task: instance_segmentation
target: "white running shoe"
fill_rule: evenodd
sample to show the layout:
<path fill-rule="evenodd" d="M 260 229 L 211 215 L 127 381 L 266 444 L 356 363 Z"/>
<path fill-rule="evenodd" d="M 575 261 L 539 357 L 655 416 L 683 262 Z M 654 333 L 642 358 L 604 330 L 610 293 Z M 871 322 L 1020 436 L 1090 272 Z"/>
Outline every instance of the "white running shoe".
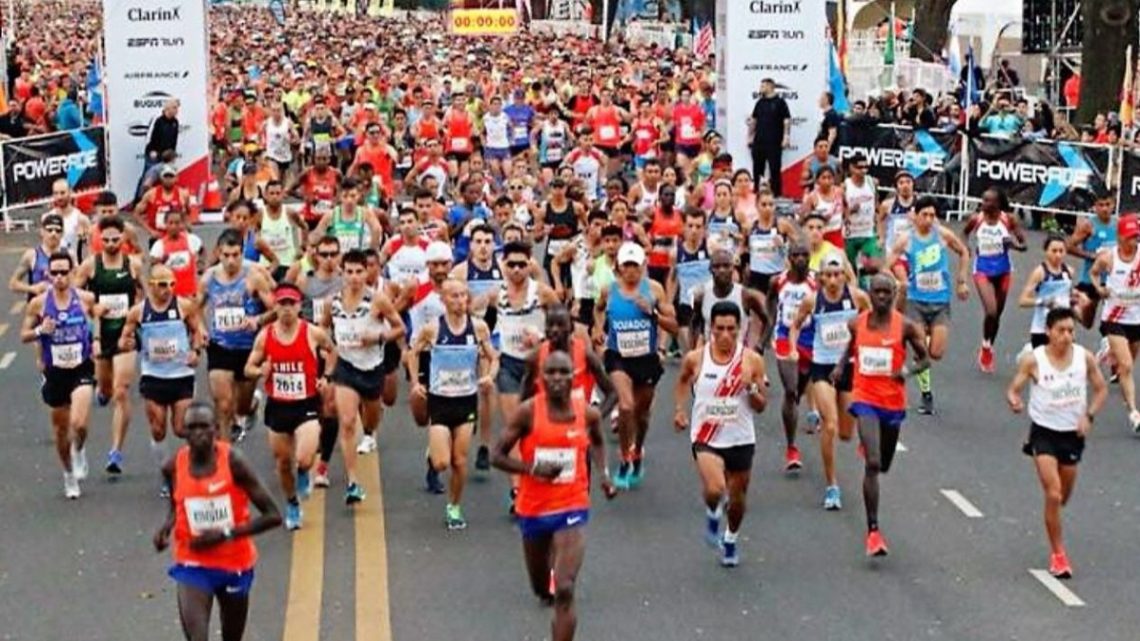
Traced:
<path fill-rule="evenodd" d="M 1098 350 L 1096 353 L 1096 359 L 1102 366 L 1111 367 L 1115 364 L 1115 360 L 1111 352 L 1107 337 L 1102 337 L 1099 344 Z"/>
<path fill-rule="evenodd" d="M 74 500 L 80 498 L 81 494 L 81 489 L 78 480 L 74 474 L 66 472 L 64 472 L 64 493 L 66 498 Z"/>
<path fill-rule="evenodd" d="M 76 481 L 85 480 L 88 476 L 89 469 L 86 455 L 85 448 L 76 448 L 74 443 L 71 448 L 72 471 Z"/>
<path fill-rule="evenodd" d="M 357 453 L 362 455 L 371 453 L 376 451 L 377 447 L 377 444 L 374 436 L 365 434 L 362 437 L 357 447 Z"/>
<path fill-rule="evenodd" d="M 1140 434 L 1140 411 L 1135 411 L 1135 410 L 1129 413 L 1129 420 L 1134 433 Z"/>

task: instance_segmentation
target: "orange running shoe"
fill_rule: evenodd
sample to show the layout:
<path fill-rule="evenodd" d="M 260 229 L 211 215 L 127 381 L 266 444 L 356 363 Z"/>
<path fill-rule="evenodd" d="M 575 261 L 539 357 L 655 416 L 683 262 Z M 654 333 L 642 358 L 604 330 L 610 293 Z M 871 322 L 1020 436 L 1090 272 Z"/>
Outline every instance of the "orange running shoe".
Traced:
<path fill-rule="evenodd" d="M 798 470 L 802 468 L 802 462 L 800 452 L 796 445 L 788 445 L 785 452 L 785 472 L 790 472 Z"/>
<path fill-rule="evenodd" d="M 1066 554 L 1063 550 L 1062 552 L 1050 555 L 1050 566 L 1049 571 L 1052 576 L 1059 579 L 1068 579 L 1072 577 L 1072 569 Z"/>
<path fill-rule="evenodd" d="M 866 539 L 866 552 L 867 556 L 872 557 L 886 556 L 888 553 L 886 542 L 879 530 L 873 530 L 868 532 Z"/>

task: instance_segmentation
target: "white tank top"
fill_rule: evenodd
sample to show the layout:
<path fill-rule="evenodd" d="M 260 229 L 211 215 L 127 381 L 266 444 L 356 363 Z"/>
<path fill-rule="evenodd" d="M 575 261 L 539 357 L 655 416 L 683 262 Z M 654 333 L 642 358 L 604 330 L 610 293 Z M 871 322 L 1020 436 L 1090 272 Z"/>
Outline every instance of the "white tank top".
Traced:
<path fill-rule="evenodd" d="M 874 238 L 876 234 L 875 229 L 876 211 L 875 202 L 876 198 L 874 182 L 867 177 L 862 186 L 856 186 L 851 179 L 845 179 L 844 184 L 844 194 L 849 212 L 848 219 L 848 238 Z"/>
<path fill-rule="evenodd" d="M 588 266 L 593 262 L 584 235 L 580 234 L 573 241 L 576 247 L 576 254 L 570 266 L 573 296 L 577 299 L 595 299 L 597 291 L 594 281 L 590 276 Z"/>
<path fill-rule="evenodd" d="M 824 232 L 840 231 L 843 227 L 843 210 L 841 198 L 841 193 L 837 190 L 833 188 L 831 200 L 826 200 L 818 190 L 814 192 L 816 199 L 816 204 L 812 212 L 822 217 L 827 221 L 824 227 Z"/>
<path fill-rule="evenodd" d="M 1101 321 L 1131 325 L 1140 324 L 1140 250 L 1135 254 L 1130 262 L 1124 262 L 1120 257 L 1119 248 L 1113 248 L 1112 253 L 1112 264 L 1106 279 L 1106 286 L 1109 291 L 1109 296 L 1103 309 Z"/>
<path fill-rule="evenodd" d="M 266 144 L 266 156 L 272 160 L 289 163 L 293 159 L 289 137 L 291 123 L 288 119 L 283 117 L 280 123 L 275 123 L 272 119 L 268 119 L 265 124 Z"/>
<path fill-rule="evenodd" d="M 333 336 L 336 343 L 338 356 L 360 370 L 369 371 L 379 367 L 383 361 L 383 345 L 378 343 L 365 346 L 361 344 L 361 338 L 364 333 L 382 329 L 384 325 L 371 315 L 371 309 L 373 297 L 370 291 L 366 290 L 354 309 L 349 310 L 344 307 L 343 293 L 337 293 L 331 301 L 331 310 L 333 329 Z"/>
<path fill-rule="evenodd" d="M 705 323 L 704 335 L 706 340 L 710 340 L 712 324 L 711 314 L 713 306 L 719 302 L 725 301 L 734 303 L 740 310 L 742 323 L 738 337 L 738 343 L 743 343 L 748 332 L 749 318 L 745 310 L 743 300 L 743 286 L 738 283 L 734 283 L 731 292 L 724 298 L 718 298 L 715 293 L 715 289 L 711 281 L 702 284 L 702 317 Z"/>
<path fill-rule="evenodd" d="M 639 183 L 640 189 L 640 196 L 638 200 L 634 205 L 635 212 L 652 211 L 657 205 L 660 188 L 660 183 L 655 191 L 650 191 L 643 183 Z"/>
<path fill-rule="evenodd" d="M 526 336 L 530 334 L 537 339 L 536 345 L 544 334 L 545 320 L 545 312 L 539 301 L 537 280 L 529 279 L 524 303 L 518 310 L 512 306 L 508 294 L 508 286 L 506 282 L 501 286 L 498 304 L 496 331 L 500 339 L 501 354 L 520 360 L 527 360 L 531 350 L 526 347 Z"/>
<path fill-rule="evenodd" d="M 1055 431 L 1068 432 L 1076 431 L 1078 421 L 1087 411 L 1087 360 L 1085 347 L 1073 344 L 1071 364 L 1062 371 L 1052 365 L 1046 352 L 1047 346 L 1038 347 L 1032 351 L 1037 367 L 1037 378 L 1031 382 L 1028 409 L 1029 416 L 1034 423 Z"/>
<path fill-rule="evenodd" d="M 693 405 L 690 426 L 690 441 L 718 448 L 755 444 L 754 413 L 747 399 L 748 386 L 742 379 L 745 348 L 741 345 L 737 345 L 730 362 L 721 366 L 712 359 L 710 344 L 703 347 L 701 363 L 697 378 L 693 385 Z"/>
<path fill-rule="evenodd" d="M 508 133 L 509 121 L 509 117 L 504 113 L 500 113 L 497 117 L 489 113 L 483 116 L 483 122 L 485 133 L 485 145 L 488 149 L 501 150 L 507 150 L 510 146 L 510 142 Z"/>

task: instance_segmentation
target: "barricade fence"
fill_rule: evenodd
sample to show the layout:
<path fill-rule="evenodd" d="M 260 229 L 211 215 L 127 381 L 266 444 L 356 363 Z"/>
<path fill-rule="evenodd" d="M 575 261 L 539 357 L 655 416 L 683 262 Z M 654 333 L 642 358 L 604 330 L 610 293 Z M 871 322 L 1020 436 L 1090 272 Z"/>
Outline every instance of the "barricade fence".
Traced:
<path fill-rule="evenodd" d="M 61 179 L 66 180 L 74 193 L 82 194 L 106 189 L 108 184 L 108 159 L 105 130 L 102 126 L 87 128 L 4 141 L 0 145 L 0 159 L 3 169 L 0 180 L 5 227 L 10 225 L 10 211 L 41 205 L 51 200 L 53 183 Z"/>

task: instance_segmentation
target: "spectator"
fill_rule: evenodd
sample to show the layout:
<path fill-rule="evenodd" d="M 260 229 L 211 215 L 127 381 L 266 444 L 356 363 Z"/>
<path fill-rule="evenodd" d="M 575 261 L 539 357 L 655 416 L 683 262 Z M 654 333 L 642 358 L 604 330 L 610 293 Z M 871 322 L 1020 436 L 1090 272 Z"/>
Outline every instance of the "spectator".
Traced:
<path fill-rule="evenodd" d="M 1009 59 L 1002 59 L 999 64 L 996 81 L 997 86 L 1003 88 L 1011 88 L 1020 86 L 1020 79 L 1017 71 L 1010 67 Z"/>
<path fill-rule="evenodd" d="M 1078 70 L 1072 74 L 1065 82 L 1063 86 L 1063 98 L 1065 106 L 1074 109 L 1078 108 L 1081 82 L 1081 75 Z"/>
<path fill-rule="evenodd" d="M 157 163 L 165 151 L 172 150 L 177 151 L 178 136 L 180 125 L 178 119 L 179 101 L 171 99 L 166 102 L 160 115 L 152 121 L 145 150 L 148 165 Z"/>
<path fill-rule="evenodd" d="M 801 175 L 801 184 L 805 189 L 809 189 L 813 186 L 815 178 L 822 167 L 829 167 L 834 175 L 839 176 L 840 161 L 829 153 L 831 145 L 827 138 L 822 134 L 815 139 L 812 153 L 804 163 Z"/>
<path fill-rule="evenodd" d="M 23 112 L 23 106 L 19 99 L 11 99 L 8 104 L 8 111 L 4 115 L 0 116 L 0 137 L 7 138 L 21 138 L 29 135 L 30 131 Z"/>
<path fill-rule="evenodd" d="M 917 128 L 929 129 L 938 125 L 935 116 L 928 103 L 928 94 L 921 89 L 915 89 L 907 99 L 906 105 L 902 110 L 899 120 L 901 124 L 905 124 Z"/>
<path fill-rule="evenodd" d="M 760 96 L 754 106 L 748 122 L 752 136 L 751 148 L 753 164 L 753 176 L 759 182 L 767 167 L 769 186 L 776 198 L 782 195 L 782 150 L 790 145 L 791 114 L 786 101 L 776 94 L 775 82 L 770 78 L 766 78 L 761 81 Z"/>
<path fill-rule="evenodd" d="M 1021 131 L 1023 124 L 1022 120 L 1014 110 L 1007 95 L 1000 93 L 984 116 L 980 121 L 979 126 L 982 132 L 994 135 L 1012 136 L 1017 134 Z"/>
<path fill-rule="evenodd" d="M 1099 144 L 1104 144 L 1108 143 L 1109 136 L 1108 132 L 1109 126 L 1108 119 L 1104 113 L 1097 113 L 1094 118 L 1092 138 L 1092 142 Z"/>
<path fill-rule="evenodd" d="M 48 106 L 38 86 L 32 86 L 27 100 L 24 107 L 24 113 L 29 129 L 29 133 L 33 135 L 47 132 L 47 112 Z"/>
<path fill-rule="evenodd" d="M 819 107 L 823 110 L 823 114 L 821 126 L 818 136 L 827 138 L 829 144 L 834 145 L 840 123 L 842 122 L 842 116 L 834 109 L 834 98 L 831 92 L 826 91 L 821 94 L 819 101 Z"/>
<path fill-rule="evenodd" d="M 67 90 L 66 96 L 59 104 L 56 110 L 55 126 L 58 131 L 65 131 L 79 129 L 85 125 L 81 109 L 78 103 L 78 91 L 74 86 Z"/>

